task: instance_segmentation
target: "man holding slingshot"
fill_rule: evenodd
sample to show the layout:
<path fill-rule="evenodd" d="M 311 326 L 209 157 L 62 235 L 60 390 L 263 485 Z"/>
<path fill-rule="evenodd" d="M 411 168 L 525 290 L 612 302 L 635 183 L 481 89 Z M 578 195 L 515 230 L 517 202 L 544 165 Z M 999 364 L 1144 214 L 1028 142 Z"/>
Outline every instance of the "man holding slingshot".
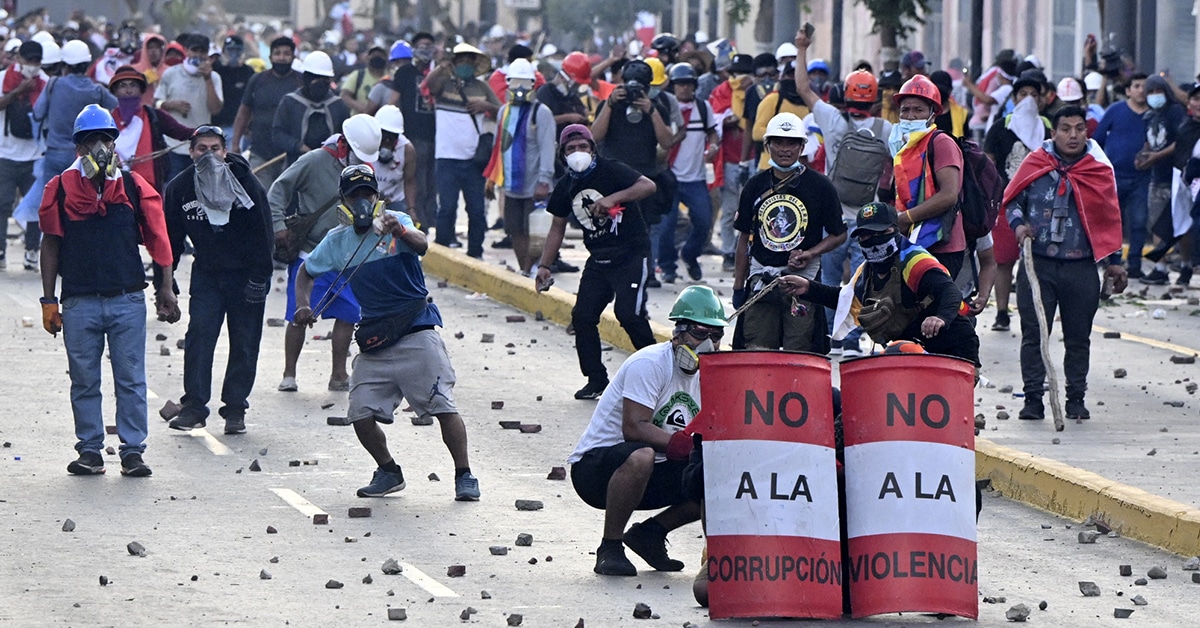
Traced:
<path fill-rule="evenodd" d="M 353 165 L 343 170 L 339 182 L 341 202 L 336 211 L 340 225 L 331 230 L 301 265 L 297 275 L 295 325 L 312 325 L 335 296 L 309 304 L 315 277 L 334 270 L 356 294 L 363 316 L 354 335 L 360 349 L 351 373 L 348 416 L 361 443 L 378 465 L 370 484 L 357 490 L 358 497 L 381 497 L 406 488 L 402 471 L 391 455 L 379 423 L 390 424 L 403 397 L 420 416 L 436 416 L 455 465 L 455 492 L 457 501 L 478 501 L 480 494 L 477 480 L 470 472 L 465 426 L 452 397 L 456 376 L 436 327 L 443 325 L 438 308 L 429 301 L 419 257 L 429 248 L 427 239 L 406 213 L 383 210 L 374 171 L 367 165 Z"/>

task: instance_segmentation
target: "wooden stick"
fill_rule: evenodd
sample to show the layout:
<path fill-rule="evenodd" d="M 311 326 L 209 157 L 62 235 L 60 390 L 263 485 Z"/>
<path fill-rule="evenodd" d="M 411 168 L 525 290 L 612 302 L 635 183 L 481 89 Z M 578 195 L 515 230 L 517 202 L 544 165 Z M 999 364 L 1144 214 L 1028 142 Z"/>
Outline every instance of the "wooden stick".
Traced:
<path fill-rule="evenodd" d="M 1062 408 L 1059 397 L 1059 391 L 1056 373 L 1050 353 L 1049 328 L 1046 314 L 1043 304 L 1040 285 L 1034 267 L 1034 261 L 1032 249 L 1032 239 L 1025 239 L 1022 244 L 1022 257 L 1031 290 L 1034 307 L 1039 325 L 1040 345 L 1041 355 L 1047 375 L 1051 408 L 1056 432 L 1064 431 L 1065 427 Z"/>
<path fill-rule="evenodd" d="M 252 174 L 256 174 L 260 171 L 286 158 L 287 154 L 286 151 L 252 169 Z"/>
<path fill-rule="evenodd" d="M 741 314 L 745 311 L 769 292 L 780 282 L 781 276 L 776 276 L 773 280 L 766 285 L 763 289 L 757 292 L 751 297 L 739 308 L 725 319 L 727 322 L 732 320 Z"/>

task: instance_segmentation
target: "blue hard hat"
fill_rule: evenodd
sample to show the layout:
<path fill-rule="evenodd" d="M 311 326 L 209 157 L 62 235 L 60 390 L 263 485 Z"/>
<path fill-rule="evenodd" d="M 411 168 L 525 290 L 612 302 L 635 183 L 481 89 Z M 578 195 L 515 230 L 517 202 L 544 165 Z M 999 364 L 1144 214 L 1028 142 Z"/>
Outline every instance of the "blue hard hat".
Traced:
<path fill-rule="evenodd" d="M 807 67 L 807 71 L 810 73 L 816 71 L 822 71 L 827 74 L 831 74 L 830 69 L 825 60 L 818 58 L 810 61 Z"/>
<path fill-rule="evenodd" d="M 389 61 L 394 61 L 402 59 L 410 59 L 413 57 L 411 45 L 408 42 L 401 40 L 394 43 L 390 50 Z"/>
<path fill-rule="evenodd" d="M 73 141 L 77 144 L 83 141 L 88 135 L 98 132 L 108 135 L 110 140 L 114 140 L 120 135 L 110 112 L 95 104 L 90 104 L 85 107 L 76 118 L 73 129 Z"/>

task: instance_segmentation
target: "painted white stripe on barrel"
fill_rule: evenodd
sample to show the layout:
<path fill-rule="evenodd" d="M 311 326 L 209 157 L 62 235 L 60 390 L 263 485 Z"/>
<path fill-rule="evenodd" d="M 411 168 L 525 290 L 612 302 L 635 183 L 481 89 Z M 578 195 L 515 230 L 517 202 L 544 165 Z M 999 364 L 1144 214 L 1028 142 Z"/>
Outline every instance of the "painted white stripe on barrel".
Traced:
<path fill-rule="evenodd" d="M 801 443 L 750 439 L 744 440 L 715 440 L 704 443 L 706 516 L 707 535 L 794 536 L 836 541 L 840 539 L 835 455 L 833 448 Z M 791 497 L 802 476 L 811 502 L 805 496 Z M 753 484 L 755 498 L 751 498 L 745 478 Z"/>
<path fill-rule="evenodd" d="M 223 443 L 203 428 L 189 430 L 187 434 L 192 437 L 200 440 L 214 455 L 223 456 L 231 454 L 231 450 Z"/>
<path fill-rule="evenodd" d="M 974 472 L 975 468 L 975 453 L 969 449 L 936 443 L 905 441 L 881 441 L 845 447 L 848 534 L 850 538 L 870 535 L 911 533 L 945 535 L 976 541 Z M 954 498 L 952 502 L 944 487 L 940 498 L 935 499 L 943 476 L 947 476 Z M 918 472 L 921 476 L 920 493 L 926 497 L 918 497 L 916 479 Z M 888 472 L 893 474 L 895 484 L 889 481 L 884 492 Z"/>
<path fill-rule="evenodd" d="M 291 506 L 307 517 L 311 518 L 314 514 L 329 514 L 310 502 L 292 490 L 283 488 L 273 488 L 269 489 Z"/>
<path fill-rule="evenodd" d="M 461 597 L 457 593 L 438 582 L 414 566 L 402 561 L 401 565 L 403 569 L 402 574 L 412 582 L 423 589 L 430 594 L 436 597 Z"/>

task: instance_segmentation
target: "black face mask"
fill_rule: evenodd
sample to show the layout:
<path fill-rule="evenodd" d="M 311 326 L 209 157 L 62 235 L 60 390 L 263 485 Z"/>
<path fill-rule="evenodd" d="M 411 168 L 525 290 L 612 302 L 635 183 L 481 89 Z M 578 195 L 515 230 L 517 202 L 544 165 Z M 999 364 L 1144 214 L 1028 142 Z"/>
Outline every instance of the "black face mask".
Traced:
<path fill-rule="evenodd" d="M 274 73 L 278 75 L 283 76 L 287 74 L 292 71 L 292 63 L 280 63 L 272 62 L 271 66 Z"/>
<path fill-rule="evenodd" d="M 795 80 L 791 79 L 780 80 L 778 91 L 779 89 L 780 96 L 794 103 L 798 101 L 803 102 L 797 91 Z"/>
<path fill-rule="evenodd" d="M 310 100 L 319 102 L 324 100 L 330 95 L 330 86 L 328 80 L 324 79 L 319 79 L 306 84 L 303 89 L 304 96 Z"/>
<path fill-rule="evenodd" d="M 373 69 L 380 70 L 385 68 L 387 62 L 384 58 L 376 56 L 371 56 L 368 61 L 368 66 Z"/>

